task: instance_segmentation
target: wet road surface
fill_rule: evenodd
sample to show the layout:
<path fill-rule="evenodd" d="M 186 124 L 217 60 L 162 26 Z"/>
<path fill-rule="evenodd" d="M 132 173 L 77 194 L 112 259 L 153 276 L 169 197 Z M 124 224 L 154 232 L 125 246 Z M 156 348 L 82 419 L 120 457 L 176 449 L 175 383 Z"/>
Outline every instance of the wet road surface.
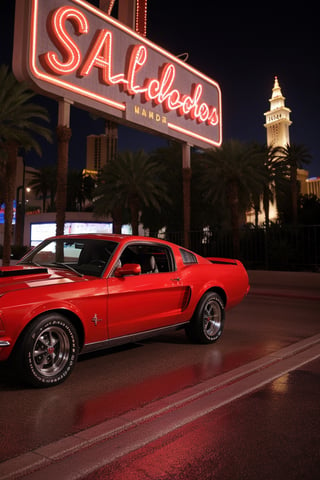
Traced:
<path fill-rule="evenodd" d="M 309 288 L 307 293 L 301 288 L 292 295 L 272 296 L 265 290 L 271 287 L 263 276 L 263 291 L 252 293 L 241 305 L 227 314 L 225 331 L 220 341 L 212 346 L 202 346 L 189 344 L 183 332 L 156 338 L 142 343 L 111 350 L 82 358 L 78 363 L 72 376 L 63 384 L 52 389 L 40 390 L 27 389 L 15 381 L 5 367 L 0 366 L 0 462 L 4 462 L 48 444 L 69 436 L 139 408 L 235 369 L 320 332 L 319 321 L 320 302 Z M 312 292 L 312 298 L 305 297 Z"/>
<path fill-rule="evenodd" d="M 132 453 L 82 478 L 86 480 L 196 480 L 233 480 L 237 479 L 258 480 L 315 480 L 319 478 L 320 464 L 320 409 L 318 400 L 320 395 L 320 359 L 280 377 L 264 388 L 255 392 L 194 421 Z"/>

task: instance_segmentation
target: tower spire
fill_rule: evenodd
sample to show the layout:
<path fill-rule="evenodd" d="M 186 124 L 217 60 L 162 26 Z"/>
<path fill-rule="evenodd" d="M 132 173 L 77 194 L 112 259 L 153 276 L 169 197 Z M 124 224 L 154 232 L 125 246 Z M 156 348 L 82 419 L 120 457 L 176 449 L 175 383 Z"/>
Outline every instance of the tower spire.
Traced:
<path fill-rule="evenodd" d="M 276 75 L 274 81 L 274 86 L 272 90 L 272 99 L 276 97 L 282 96 L 281 89 L 279 85 L 278 78 Z"/>

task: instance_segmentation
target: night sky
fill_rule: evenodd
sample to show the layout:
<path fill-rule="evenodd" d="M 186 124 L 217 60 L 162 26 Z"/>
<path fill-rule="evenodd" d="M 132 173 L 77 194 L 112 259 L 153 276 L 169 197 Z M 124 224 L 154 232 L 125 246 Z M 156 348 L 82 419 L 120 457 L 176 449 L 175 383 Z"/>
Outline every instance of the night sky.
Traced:
<path fill-rule="evenodd" d="M 183 0 L 148 0 L 148 16 L 147 37 L 176 56 L 187 51 L 189 64 L 218 82 L 222 91 L 223 140 L 236 139 L 246 141 L 266 142 L 265 120 L 264 113 L 268 110 L 275 75 L 278 77 L 286 105 L 291 111 L 290 142 L 307 146 L 313 158 L 312 163 L 306 167 L 310 176 L 320 176 L 319 114 L 320 110 L 320 76 L 319 29 L 315 27 L 316 15 L 291 3 L 280 8 L 278 4 L 259 4 L 256 8 L 242 1 L 231 7 L 229 2 L 200 1 L 188 3 Z M 70 146 L 70 166 L 80 168 L 85 167 L 86 145 L 86 136 L 91 133 L 103 133 L 103 122 L 89 116 L 86 112 L 72 108 L 71 115 L 72 140 Z M 14 0 L 6 1 L 1 4 L 0 62 L 11 65 L 13 40 Z M 162 138 L 119 126 L 119 148 L 135 150 L 142 148 L 150 150 L 167 144 Z M 56 148 L 45 143 L 43 147 L 43 156 L 40 160 L 35 153 L 28 154 L 27 163 L 37 167 L 45 163 L 54 163 L 56 159 Z M 52 129 L 56 126 L 57 105 L 54 101 L 38 95 L 36 99 L 50 110 Z M 98 0 L 92 0 L 93 5 L 98 5 Z"/>

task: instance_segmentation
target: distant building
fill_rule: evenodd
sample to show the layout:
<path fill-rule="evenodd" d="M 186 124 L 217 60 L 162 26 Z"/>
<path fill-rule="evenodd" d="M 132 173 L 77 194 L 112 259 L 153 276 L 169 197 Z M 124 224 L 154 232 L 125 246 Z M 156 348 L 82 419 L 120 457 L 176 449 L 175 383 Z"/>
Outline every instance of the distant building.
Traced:
<path fill-rule="evenodd" d="M 106 121 L 105 133 L 100 135 L 88 135 L 87 140 L 86 170 L 92 172 L 97 172 L 103 168 L 107 163 L 108 161 L 116 156 L 118 147 L 118 132 L 117 125 L 110 121 Z"/>
<path fill-rule="evenodd" d="M 285 98 L 282 93 L 277 76 L 275 78 L 271 98 L 269 99 L 270 107 L 269 111 L 265 112 L 266 121 L 264 125 L 266 129 L 267 143 L 268 146 L 278 147 L 285 147 L 290 144 L 290 137 L 289 128 L 292 123 L 290 116 L 291 111 L 285 104 Z M 298 169 L 297 174 L 297 178 L 300 183 L 300 190 L 302 194 L 310 194 L 312 184 L 307 179 L 309 171 L 302 169 Z M 271 185 L 274 195 L 274 201 L 269 206 L 269 221 L 275 221 L 278 219 L 278 214 L 275 191 L 275 186 Z M 265 216 L 261 201 L 260 212 L 258 216 L 258 223 L 262 225 L 265 221 Z M 247 214 L 247 222 L 254 223 L 255 217 L 254 212 L 252 211 Z M 319 196 L 319 185 L 318 188 L 314 187 Z"/>
<path fill-rule="evenodd" d="M 306 179 L 305 183 L 306 193 L 306 194 L 310 195 L 314 195 L 320 199 L 320 177 L 313 177 Z"/>
<path fill-rule="evenodd" d="M 282 94 L 277 77 L 275 77 L 274 86 L 272 90 L 272 95 L 269 100 L 270 104 L 270 110 L 265 113 L 266 121 L 265 125 L 267 136 L 267 145 L 276 147 L 279 146 L 284 147 L 288 144 L 290 144 L 289 128 L 292 123 L 290 116 L 291 110 L 285 106 L 285 98 Z"/>
<path fill-rule="evenodd" d="M 291 110 L 285 106 L 285 98 L 282 94 L 282 92 L 276 75 L 274 82 L 274 86 L 272 90 L 272 95 L 269 100 L 270 104 L 270 110 L 264 113 L 266 120 L 264 127 L 266 128 L 267 140 L 267 145 L 271 147 L 285 147 L 290 144 L 290 139 L 289 128 L 292 123 L 290 116 Z M 275 186 L 273 185 L 274 199 L 272 204 L 270 202 L 269 211 L 269 215 L 270 221 L 275 221 L 278 219 L 277 200 L 276 202 Z M 262 213 L 263 217 L 264 213 Z"/>
<path fill-rule="evenodd" d="M 264 125 L 266 129 L 267 141 L 267 146 L 280 146 L 284 147 L 288 144 L 290 144 L 289 128 L 292 123 L 290 116 L 291 110 L 285 106 L 285 98 L 282 94 L 277 77 L 275 77 L 271 98 L 269 99 L 270 105 L 269 111 L 265 112 L 266 122 Z M 275 185 L 270 186 L 273 191 L 274 200 L 269 205 L 269 221 L 276 221 L 278 218 L 278 213 L 276 201 Z M 265 215 L 261 198 L 260 205 L 260 211 L 258 217 L 258 223 L 262 225 L 265 221 Z M 255 222 L 255 211 L 250 211 L 247 215 L 247 222 L 251 223 Z"/>
<path fill-rule="evenodd" d="M 309 173 L 307 170 L 303 169 L 297 169 L 297 180 L 299 181 L 300 185 L 300 192 L 302 195 L 306 195 L 309 194 L 308 189 L 307 182 Z"/>

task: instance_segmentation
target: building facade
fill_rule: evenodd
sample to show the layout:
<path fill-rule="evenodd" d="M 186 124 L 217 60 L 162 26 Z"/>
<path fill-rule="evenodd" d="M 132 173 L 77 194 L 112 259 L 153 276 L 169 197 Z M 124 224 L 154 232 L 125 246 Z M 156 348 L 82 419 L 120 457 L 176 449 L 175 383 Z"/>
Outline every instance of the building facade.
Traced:
<path fill-rule="evenodd" d="M 271 97 L 269 100 L 270 108 L 264 115 L 266 119 L 264 125 L 266 129 L 267 142 L 267 146 L 280 147 L 284 147 L 290 143 L 290 139 L 289 128 L 292 123 L 290 116 L 291 111 L 285 104 L 285 98 L 282 93 L 277 76 L 275 78 Z M 270 185 L 273 195 L 273 201 L 269 203 L 269 220 L 274 223 L 278 218 L 278 211 L 277 207 L 275 187 L 274 185 Z M 258 216 L 258 224 L 261 225 L 265 223 L 265 215 L 263 207 L 262 198 L 260 201 L 260 210 Z M 256 215 L 254 211 L 250 211 L 246 216 L 247 223 L 255 223 L 256 219 Z"/>
<path fill-rule="evenodd" d="M 285 98 L 282 94 L 280 86 L 277 77 L 275 77 L 274 84 L 272 91 L 272 95 L 269 100 L 270 104 L 270 110 L 264 113 L 267 122 L 264 125 L 266 129 L 267 139 L 267 145 L 275 147 L 279 146 L 284 147 L 290 143 L 289 127 L 292 123 L 290 116 L 291 110 L 285 106 Z"/>
<path fill-rule="evenodd" d="M 306 192 L 304 192 L 308 195 L 314 195 L 318 198 L 320 199 L 320 177 L 314 177 L 306 179 L 305 184 L 305 188 Z"/>
<path fill-rule="evenodd" d="M 86 168 L 87 171 L 94 172 L 98 172 L 106 165 L 108 161 L 116 156 L 118 148 L 118 132 L 117 125 L 110 121 L 106 121 L 105 133 L 100 135 L 89 135 L 87 138 Z"/>

